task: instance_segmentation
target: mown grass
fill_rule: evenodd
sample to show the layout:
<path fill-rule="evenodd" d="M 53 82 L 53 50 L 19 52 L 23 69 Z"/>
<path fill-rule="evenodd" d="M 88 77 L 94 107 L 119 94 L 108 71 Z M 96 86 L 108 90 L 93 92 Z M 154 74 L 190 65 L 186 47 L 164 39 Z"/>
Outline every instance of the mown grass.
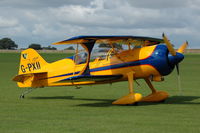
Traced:
<path fill-rule="evenodd" d="M 187 54 L 180 66 L 182 85 L 183 91 L 181 96 L 178 91 L 176 71 L 165 78 L 165 82 L 154 83 L 155 87 L 169 92 L 170 96 L 165 103 L 140 103 L 139 106 L 115 106 L 111 105 L 112 101 L 122 96 L 127 94 L 127 82 L 122 82 L 118 83 L 92 86 L 84 86 L 80 89 L 74 89 L 74 87 L 50 87 L 38 89 L 27 95 L 25 99 L 19 99 L 19 96 L 24 89 L 18 88 L 15 82 L 11 81 L 12 77 L 17 74 L 19 62 L 19 54 L 15 53 L 0 53 L 0 132 L 3 133 L 68 133 L 84 133 L 82 132 L 93 133 L 112 132 L 119 133 L 126 132 L 149 133 L 167 133 L 171 132 L 182 133 L 196 133 L 200 132 L 200 114 L 200 85 L 199 81 L 200 69 L 200 55 L 198 54 L 193 55 Z M 64 58 L 66 54 L 47 54 L 42 54 L 47 61 L 51 62 L 60 58 Z M 136 85 L 137 91 L 145 95 L 150 92 L 143 80 L 139 80 L 140 86 Z"/>

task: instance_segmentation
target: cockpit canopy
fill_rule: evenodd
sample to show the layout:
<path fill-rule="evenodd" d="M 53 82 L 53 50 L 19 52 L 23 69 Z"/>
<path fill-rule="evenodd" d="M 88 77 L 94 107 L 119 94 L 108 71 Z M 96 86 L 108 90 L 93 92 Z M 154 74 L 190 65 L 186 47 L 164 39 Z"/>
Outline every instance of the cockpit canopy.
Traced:
<path fill-rule="evenodd" d="M 113 47 L 107 43 L 97 43 L 93 49 L 91 53 L 90 60 L 90 62 L 94 61 L 96 59 L 101 60 L 110 58 L 114 55 L 125 49 L 127 48 L 123 47 L 123 45 L 119 44 L 112 45 L 115 47 Z M 82 64 L 87 62 L 88 53 L 87 52 L 81 45 L 77 45 L 76 51 L 74 55 L 75 56 L 67 57 L 69 58 L 73 60 L 74 60 L 75 64 Z"/>

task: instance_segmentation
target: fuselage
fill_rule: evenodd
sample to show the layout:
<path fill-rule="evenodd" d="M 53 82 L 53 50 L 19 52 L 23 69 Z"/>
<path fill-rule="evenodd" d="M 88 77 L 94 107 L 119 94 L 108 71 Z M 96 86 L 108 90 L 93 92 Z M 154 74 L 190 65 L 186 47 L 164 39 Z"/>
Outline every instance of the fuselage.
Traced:
<path fill-rule="evenodd" d="M 119 79 L 111 81 L 112 80 L 101 82 L 97 82 L 92 80 L 90 81 L 81 81 L 75 82 L 77 81 L 67 80 L 71 77 L 79 75 L 87 68 L 86 63 L 80 64 L 75 64 L 74 60 L 67 58 L 60 60 L 44 66 L 43 70 L 48 70 L 47 78 L 39 79 L 43 82 L 48 83 L 44 86 L 61 86 L 70 85 L 83 84 L 81 85 L 88 84 L 104 83 L 113 82 L 127 80 L 127 74 L 130 70 L 134 72 L 134 79 L 145 78 L 149 77 L 156 81 L 161 81 L 163 76 L 165 76 L 172 72 L 176 63 L 170 63 L 174 61 L 169 54 L 167 47 L 164 45 L 152 45 L 154 46 L 149 46 L 141 48 L 136 48 L 129 50 L 122 51 L 115 54 L 111 57 L 103 59 L 98 58 L 89 64 L 90 75 L 121 75 L 123 76 Z M 181 61 L 183 58 L 181 56 Z"/>

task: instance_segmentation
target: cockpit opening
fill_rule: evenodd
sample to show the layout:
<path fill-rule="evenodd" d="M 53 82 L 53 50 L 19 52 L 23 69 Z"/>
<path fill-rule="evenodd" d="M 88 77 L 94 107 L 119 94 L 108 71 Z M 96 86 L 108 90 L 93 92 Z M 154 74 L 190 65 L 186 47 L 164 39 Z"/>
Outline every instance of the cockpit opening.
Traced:
<path fill-rule="evenodd" d="M 101 60 L 108 59 L 119 53 L 123 50 L 128 49 L 121 44 L 116 44 L 116 43 L 111 45 L 107 43 L 97 43 L 94 47 L 91 53 L 90 60 L 90 62 L 92 62 L 96 60 Z M 78 64 L 82 64 L 87 62 L 88 54 L 86 50 L 87 49 L 84 49 L 81 45 L 77 45 L 76 50 L 74 56 L 69 57 L 67 57 L 71 59 L 75 62 L 76 66 Z"/>

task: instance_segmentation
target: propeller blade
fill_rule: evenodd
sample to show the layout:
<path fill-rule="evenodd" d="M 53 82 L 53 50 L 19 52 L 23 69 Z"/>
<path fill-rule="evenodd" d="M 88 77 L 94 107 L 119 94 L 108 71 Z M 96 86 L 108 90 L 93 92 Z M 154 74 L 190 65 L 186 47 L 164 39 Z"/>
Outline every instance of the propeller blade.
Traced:
<path fill-rule="evenodd" d="M 179 64 L 176 64 L 177 75 L 178 74 L 179 76 Z"/>
<path fill-rule="evenodd" d="M 163 36 L 162 34 L 163 38 L 163 39 L 165 43 L 166 44 L 168 49 L 172 56 L 175 56 L 176 54 L 176 52 L 174 48 L 173 47 L 173 46 L 167 38 L 163 32 Z"/>
<path fill-rule="evenodd" d="M 188 41 L 185 42 L 185 43 L 181 45 L 179 49 L 176 51 L 180 53 L 184 53 L 184 52 L 188 45 Z"/>
<path fill-rule="evenodd" d="M 179 64 L 176 64 L 177 74 L 178 83 L 179 95 L 182 95 L 182 93 L 181 80 L 179 70 Z"/>

